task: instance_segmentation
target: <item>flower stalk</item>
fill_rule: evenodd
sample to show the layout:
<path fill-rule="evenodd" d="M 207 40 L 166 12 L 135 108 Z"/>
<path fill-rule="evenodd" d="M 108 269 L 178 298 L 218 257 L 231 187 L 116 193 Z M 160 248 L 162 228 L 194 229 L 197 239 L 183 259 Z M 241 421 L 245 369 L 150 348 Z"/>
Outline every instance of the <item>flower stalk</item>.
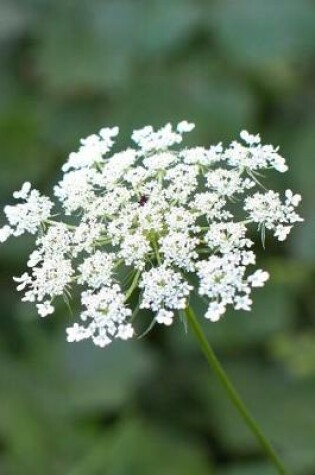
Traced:
<path fill-rule="evenodd" d="M 288 475 L 287 471 L 277 454 L 257 423 L 253 418 L 232 383 L 216 356 L 209 343 L 191 307 L 186 307 L 185 312 L 188 322 L 194 333 L 197 339 L 199 346 L 210 366 L 217 376 L 234 406 L 242 417 L 244 421 L 256 438 L 263 450 L 275 467 L 279 475 Z"/>

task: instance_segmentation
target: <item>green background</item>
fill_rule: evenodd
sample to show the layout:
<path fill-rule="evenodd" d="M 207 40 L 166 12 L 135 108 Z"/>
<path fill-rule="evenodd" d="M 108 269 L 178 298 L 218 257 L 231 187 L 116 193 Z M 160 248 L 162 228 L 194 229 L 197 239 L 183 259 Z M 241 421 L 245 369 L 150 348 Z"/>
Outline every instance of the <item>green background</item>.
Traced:
<path fill-rule="evenodd" d="M 265 142 L 279 145 L 291 168 L 287 176 L 271 177 L 272 187 L 290 187 L 303 195 L 302 213 L 306 222 L 295 229 L 285 245 L 267 238 L 266 251 L 259 250 L 259 263 L 271 273 L 271 280 L 265 288 L 256 292 L 253 313 L 230 313 L 218 324 L 204 324 L 208 336 L 244 398 L 293 474 L 315 474 L 315 389 L 314 274 L 315 252 L 315 3 L 310 0 L 88 0 L 0 0 L 0 198 L 3 205 L 11 200 L 12 192 L 28 179 L 43 192 L 49 194 L 68 153 L 77 147 L 79 139 L 105 126 L 120 125 L 123 147 L 132 128 L 186 119 L 198 125 L 187 142 L 203 145 L 234 139 L 244 127 L 253 133 L 261 132 Z M 53 319 L 38 319 L 32 307 L 21 304 L 10 276 L 22 273 L 31 243 L 23 238 L 0 248 L 0 474 L 11 475 L 268 475 L 274 473 L 204 363 L 191 334 L 186 335 L 179 322 L 169 329 L 154 329 L 144 340 L 112 345 L 111 349 L 99 350 L 88 344 L 65 344 L 64 328 L 69 324 L 69 314 L 62 308 Z"/>

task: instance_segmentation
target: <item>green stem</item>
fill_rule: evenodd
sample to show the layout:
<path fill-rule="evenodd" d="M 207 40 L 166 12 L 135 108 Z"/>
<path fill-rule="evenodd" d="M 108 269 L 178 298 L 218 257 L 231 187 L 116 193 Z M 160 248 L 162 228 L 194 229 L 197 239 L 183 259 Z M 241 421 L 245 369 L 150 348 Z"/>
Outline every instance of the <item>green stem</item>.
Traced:
<path fill-rule="evenodd" d="M 161 266 L 161 260 L 157 244 L 156 239 L 157 238 L 153 237 L 152 242 L 154 251 L 155 251 L 156 258 L 159 266 L 160 264 Z"/>
<path fill-rule="evenodd" d="M 136 288 L 137 287 L 141 272 L 139 269 L 135 274 L 133 278 L 132 282 L 129 288 L 125 294 L 125 297 L 124 302 L 127 302 L 128 300 L 131 296 L 133 292 Z"/>
<path fill-rule="evenodd" d="M 214 371 L 221 382 L 233 404 L 240 414 L 247 425 L 255 436 L 266 454 L 277 470 L 277 473 L 281 475 L 287 475 L 288 473 L 283 464 L 267 439 L 262 432 L 260 428 L 251 415 L 230 380 L 220 363 L 207 340 L 201 327 L 193 311 L 189 306 L 185 311 L 188 321 L 199 343 L 201 349 L 209 364 Z"/>

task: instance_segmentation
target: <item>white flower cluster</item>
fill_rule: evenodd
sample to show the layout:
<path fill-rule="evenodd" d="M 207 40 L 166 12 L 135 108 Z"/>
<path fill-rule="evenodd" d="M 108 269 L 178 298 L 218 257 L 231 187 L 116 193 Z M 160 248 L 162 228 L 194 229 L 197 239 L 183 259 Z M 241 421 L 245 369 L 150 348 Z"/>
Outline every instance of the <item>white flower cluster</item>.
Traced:
<path fill-rule="evenodd" d="M 163 264 L 152 268 L 148 271 L 144 272 L 139 287 L 144 290 L 141 304 L 141 308 L 147 308 L 156 313 L 156 318 L 157 322 L 168 324 L 172 322 L 174 315 L 173 310 L 186 308 L 187 302 L 187 297 L 192 289 L 193 288 L 184 281 L 180 273 L 167 266 L 167 264 Z"/>
<path fill-rule="evenodd" d="M 150 125 L 132 133 L 136 147 L 110 154 L 118 128 L 106 128 L 82 141 L 79 150 L 71 154 L 63 167 L 64 176 L 54 189 L 55 196 L 64 209 L 64 221 L 52 214 L 53 203 L 27 183 L 13 197 L 20 201 L 14 206 L 7 206 L 4 211 L 8 221 L 0 230 L 0 242 L 5 242 L 11 235 L 18 236 L 26 232 L 37 235 L 35 248 L 28 260 L 29 271 L 15 279 L 19 290 L 24 292 L 23 300 L 36 303 L 39 315 L 44 317 L 54 312 L 56 298 L 62 296 L 68 302 L 72 288 L 79 287 L 81 293 L 82 311 L 79 322 L 67 329 L 68 341 L 79 341 L 90 337 L 97 346 L 104 347 L 116 338 L 125 340 L 135 335 L 133 321 L 138 312 L 145 310 L 152 313 L 153 322 L 171 325 L 177 314 L 188 306 L 190 294 L 194 290 L 208 300 L 207 320 L 218 321 L 229 305 L 236 309 L 251 310 L 251 288 L 264 286 L 269 274 L 259 268 L 250 274 L 247 267 L 255 265 L 256 259 L 248 233 L 252 224 L 264 233 L 269 229 L 280 242 L 286 238 L 295 222 L 302 221 L 295 209 L 302 198 L 287 190 L 283 199 L 275 191 L 266 191 L 259 183 L 261 172 L 272 168 L 280 172 L 288 170 L 284 159 L 272 145 L 262 145 L 259 136 L 241 132 L 242 143 L 232 142 L 226 149 L 220 144 L 207 148 L 199 147 L 177 149 L 184 133 L 192 131 L 195 125 L 183 120 L 175 129 L 169 123 L 156 132 Z"/>

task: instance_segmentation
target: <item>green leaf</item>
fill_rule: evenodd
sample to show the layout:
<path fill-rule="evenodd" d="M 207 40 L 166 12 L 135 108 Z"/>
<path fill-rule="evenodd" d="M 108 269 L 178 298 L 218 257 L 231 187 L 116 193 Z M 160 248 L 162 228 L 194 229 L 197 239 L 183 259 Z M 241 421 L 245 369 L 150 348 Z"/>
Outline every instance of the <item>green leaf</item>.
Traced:
<path fill-rule="evenodd" d="M 96 91 L 103 90 L 110 86 L 115 88 L 123 85 L 130 74 L 130 59 L 128 55 L 123 53 L 119 54 L 113 50 L 112 46 L 99 37 L 91 22 L 91 11 L 85 2 L 74 4 L 67 2 L 57 3 L 53 7 L 48 16 L 44 17 L 38 29 L 41 40 L 35 52 L 36 68 L 47 88 L 55 92 L 71 96 L 80 94 L 81 98 Z"/>
<path fill-rule="evenodd" d="M 22 183 L 28 179 L 33 182 L 37 182 L 44 180 L 52 165 L 54 158 L 49 150 L 45 149 L 41 139 L 41 120 L 36 105 L 36 99 L 19 94 L 15 99 L 14 97 L 8 106 L 4 109 L 4 113 L 0 115 L 1 166 L 0 185 L 0 198 L 10 196 L 14 190 L 20 187 Z"/>
<path fill-rule="evenodd" d="M 315 377 L 315 333 L 310 331 L 303 331 L 305 332 L 280 334 L 274 338 L 270 345 L 271 354 L 273 354 L 296 378 L 300 378 Z"/>
<path fill-rule="evenodd" d="M 274 65 L 304 60 L 310 57 L 314 53 L 315 45 L 315 11 L 313 3 L 304 0 L 300 1 L 292 0 L 266 0 L 262 2 L 258 0 L 240 0 L 236 2 L 232 0 L 213 3 L 210 8 L 210 26 L 221 47 L 225 49 L 231 63 L 235 63 L 247 68 L 262 69 L 270 64 Z"/>
<path fill-rule="evenodd" d="M 226 361 L 224 365 L 233 382 L 253 415 L 267 436 L 286 464 L 290 472 L 298 474 L 311 473 L 315 463 L 314 443 L 315 433 L 315 417 L 313 409 L 314 399 L 315 381 L 296 381 L 278 369 L 251 359 L 251 361 L 237 361 Z M 214 423 L 223 444 L 231 451 L 237 454 L 258 452 L 259 448 L 255 439 L 238 414 L 226 394 L 213 379 L 203 374 L 202 391 L 205 403 L 210 398 L 208 402 Z"/>
<path fill-rule="evenodd" d="M 92 452 L 85 457 L 70 471 L 69 475 L 100 475 L 104 473 L 104 466 L 107 474 L 114 475 L 189 475 L 193 473 L 197 475 L 211 475 L 211 471 L 204 453 L 197 447 L 193 440 L 185 439 L 170 433 L 165 432 L 139 420 L 124 420 L 110 437 L 101 440 Z"/>
<path fill-rule="evenodd" d="M 0 42 L 6 40 L 6 41 L 15 39 L 23 34 L 28 28 L 31 24 L 33 19 L 33 15 L 29 9 L 25 7 L 25 5 L 13 0 L 2 0 L 0 4 Z"/>
<path fill-rule="evenodd" d="M 267 462 L 250 462 L 244 463 L 234 464 L 223 469 L 217 471 L 217 475 L 275 475 L 275 471 L 271 464 Z"/>
<path fill-rule="evenodd" d="M 305 222 L 300 229 L 296 230 L 296 234 L 292 245 L 293 251 L 295 256 L 309 264 L 310 262 L 315 263 L 315 248 L 314 244 L 315 226 L 315 215 L 314 208 L 305 209 L 305 205 L 302 212 Z"/>
<path fill-rule="evenodd" d="M 254 290 L 253 295 L 253 308 L 251 312 L 239 311 L 229 309 L 224 317 L 218 322 L 213 323 L 204 318 L 207 307 L 206 302 L 195 296 L 191 301 L 199 321 L 207 335 L 208 339 L 214 347 L 221 350 L 232 351 L 239 349 L 247 350 L 259 344 L 266 344 L 272 336 L 278 332 L 291 327 L 293 323 L 294 294 L 288 292 L 288 287 L 280 284 L 267 283 L 266 288 Z M 169 331 L 166 337 L 170 343 L 171 347 L 181 352 L 187 350 L 187 347 L 193 349 L 196 344 L 190 334 L 187 337 L 179 326 L 172 331 Z"/>
<path fill-rule="evenodd" d="M 294 177 L 296 184 L 300 187 L 301 191 L 304 195 L 304 197 L 309 203 L 315 196 L 314 182 L 315 166 L 314 155 L 315 139 L 314 135 L 315 119 L 313 115 L 306 119 L 302 126 L 295 128 L 289 140 L 290 148 L 290 172 Z"/>
<path fill-rule="evenodd" d="M 314 157 L 315 143 L 314 132 L 315 120 L 313 116 L 294 132 L 290 141 L 291 147 L 291 153 L 292 159 L 290 162 L 290 171 L 295 182 L 298 192 L 302 194 L 301 216 L 305 219 L 305 223 L 300 224 L 293 234 L 292 239 L 292 246 L 294 254 L 301 259 L 314 262 L 315 258 L 314 236 L 315 224 L 314 202 L 315 198 L 314 175 L 315 177 L 315 162 Z"/>
<path fill-rule="evenodd" d="M 222 320 L 208 329 L 208 334 L 211 341 L 214 346 L 222 348 L 230 349 L 237 347 L 247 348 L 252 347 L 260 343 L 265 343 L 272 335 L 289 327 L 290 328 L 293 322 L 293 299 L 294 295 L 288 295 L 288 289 L 282 285 L 267 284 L 265 288 L 254 291 L 253 300 L 253 308 L 251 312 L 242 311 L 238 312 L 230 310 Z"/>
<path fill-rule="evenodd" d="M 186 140 L 185 144 L 196 143 L 207 144 L 211 142 L 233 138 L 239 133 L 240 125 L 244 126 L 253 122 L 256 109 L 256 105 L 250 90 L 235 78 L 224 77 L 224 72 L 219 65 L 210 66 L 207 54 L 202 54 L 172 68 L 161 68 L 157 70 L 150 70 L 142 72 L 135 85 L 131 87 L 114 102 L 111 112 L 111 116 L 114 122 L 120 123 L 123 130 L 126 130 L 145 125 L 149 117 L 152 125 L 157 126 L 170 122 L 181 121 L 183 117 L 198 124 L 198 130 L 193 132 Z"/>
<path fill-rule="evenodd" d="M 36 55 L 38 69 L 49 89 L 69 95 L 78 94 L 83 95 L 106 90 L 116 91 L 125 88 L 128 82 L 132 80 L 137 66 L 144 60 L 152 61 L 152 55 L 159 56 L 179 47 L 184 39 L 195 29 L 199 14 L 199 10 L 191 0 L 176 0 L 170 3 L 165 0 L 149 2 L 124 0 L 74 4 L 59 3 L 44 21 L 40 32 L 42 40 Z"/>
<path fill-rule="evenodd" d="M 0 356 L 1 362 L 0 374 L 1 378 L 0 395 L 0 437 L 6 448 L 4 456 L 7 468 L 6 473 L 13 473 L 17 475 L 40 475 L 45 472 L 49 475 L 63 472 L 70 458 L 81 453 L 83 449 L 90 447 L 90 435 L 81 430 L 77 430 L 74 420 L 70 421 L 68 416 L 61 415 L 59 409 L 62 393 L 54 373 L 46 374 L 40 374 L 28 365 L 18 363 L 17 358 L 11 360 L 1 352 Z"/>
<path fill-rule="evenodd" d="M 149 352 L 138 341 L 122 344 L 116 342 L 105 351 L 88 344 L 71 345 L 64 341 L 64 333 L 58 338 L 51 338 L 49 342 L 41 333 L 33 331 L 33 347 L 30 355 L 21 362 L 6 358 L 0 372 L 4 385 L 0 393 L 0 397 L 17 391 L 14 400 L 29 401 L 45 413 L 54 417 L 70 417 L 74 414 L 82 414 L 118 410 L 123 404 L 127 405 L 131 403 L 138 385 L 152 368 L 153 361 Z"/>
<path fill-rule="evenodd" d="M 94 133 L 102 128 L 113 124 L 112 118 L 109 115 L 107 99 L 83 97 L 66 101 L 62 98 L 58 97 L 47 98 L 41 105 L 39 113 L 42 119 L 41 131 L 48 149 L 58 150 L 58 165 L 60 170 L 63 163 L 66 161 L 67 155 L 70 151 L 78 149 L 80 143 L 80 139 Z"/>
<path fill-rule="evenodd" d="M 131 342 L 116 342 L 104 351 L 94 347 L 90 344 L 73 345 L 65 344 L 64 362 L 66 383 L 65 388 L 65 396 L 67 400 L 68 409 L 83 412 L 101 411 L 105 408 L 113 410 L 131 402 L 138 385 L 152 368 L 152 358 L 150 354 L 141 343 L 136 340 Z"/>
<path fill-rule="evenodd" d="M 0 438 L 6 446 L 6 458 L 8 466 L 12 467 L 12 473 L 19 475 L 40 475 L 44 472 L 50 475 L 58 473 L 67 473 L 66 468 L 85 453 L 89 453 L 103 437 L 96 425 L 96 415 L 106 418 L 124 407 L 125 410 L 133 406 L 136 390 L 145 377 L 152 364 L 151 356 L 140 343 L 115 345 L 105 351 L 96 348 L 91 345 L 71 345 L 58 338 L 51 336 L 49 340 L 38 331 L 32 330 L 32 346 L 28 355 L 24 355 L 23 359 L 11 358 L 0 351 L 0 376 L 1 380 L 0 393 Z M 78 421 L 86 421 L 82 426 Z"/>
<path fill-rule="evenodd" d="M 128 0 L 110 0 L 106 2 L 98 2 L 91 9 L 91 21 L 94 27 L 94 31 L 118 52 L 126 52 L 135 59 L 152 59 L 152 55 L 166 54 L 181 46 L 184 40 L 195 31 L 201 18 L 202 9 L 191 0 L 175 0 L 170 3 L 166 0 L 153 0 L 149 2 L 142 0 L 135 2 Z"/>

